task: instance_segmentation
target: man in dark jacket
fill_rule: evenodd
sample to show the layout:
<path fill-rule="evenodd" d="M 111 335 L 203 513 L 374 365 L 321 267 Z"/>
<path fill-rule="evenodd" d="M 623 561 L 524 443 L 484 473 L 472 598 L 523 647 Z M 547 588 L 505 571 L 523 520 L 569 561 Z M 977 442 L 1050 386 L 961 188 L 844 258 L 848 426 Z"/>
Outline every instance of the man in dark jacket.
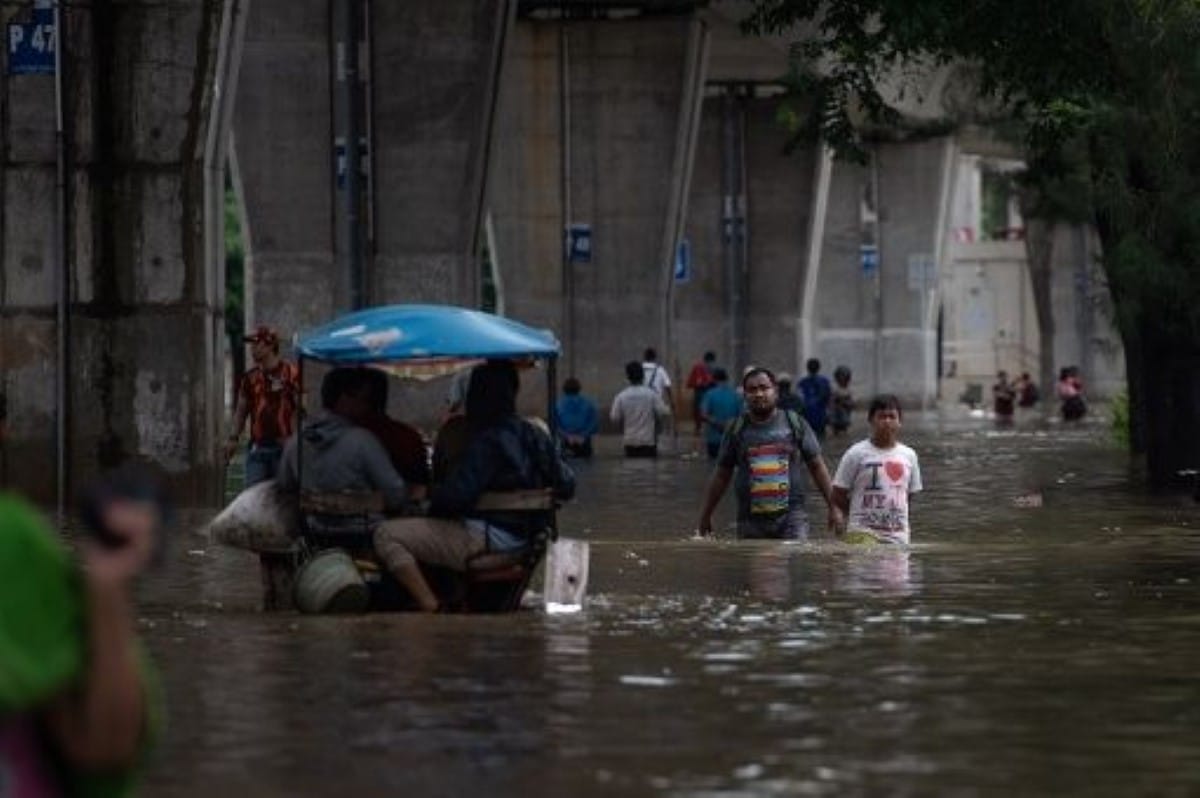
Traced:
<path fill-rule="evenodd" d="M 463 459 L 431 493 L 431 517 L 395 519 L 378 525 L 375 534 L 375 549 L 383 563 L 425 611 L 436 611 L 440 603 L 419 570 L 419 562 L 465 572 L 469 558 L 484 552 L 517 552 L 529 546 L 533 536 L 549 525 L 550 511 L 488 511 L 475 509 L 484 492 L 547 488 L 559 499 L 570 499 L 576 484 L 571 470 L 561 459 L 548 435 L 516 415 L 515 404 L 518 383 L 514 365 L 507 361 L 491 361 L 472 372 L 466 400 L 468 443 Z"/>
<path fill-rule="evenodd" d="M 322 382 L 321 395 L 323 410 L 305 423 L 300 433 L 304 445 L 298 448 L 296 436 L 289 440 L 284 450 L 277 482 L 283 490 L 293 492 L 307 490 L 325 493 L 356 492 L 378 492 L 382 497 L 385 512 L 400 511 L 407 499 L 406 484 L 393 465 L 386 450 L 371 432 L 358 424 L 373 411 L 372 376 L 367 368 L 338 368 L 329 372 Z M 363 529 L 363 517 L 313 515 L 308 520 L 310 531 L 322 535 L 335 536 L 340 533 L 369 531 Z M 367 526 L 372 529 L 384 516 L 380 513 L 366 516 Z"/>

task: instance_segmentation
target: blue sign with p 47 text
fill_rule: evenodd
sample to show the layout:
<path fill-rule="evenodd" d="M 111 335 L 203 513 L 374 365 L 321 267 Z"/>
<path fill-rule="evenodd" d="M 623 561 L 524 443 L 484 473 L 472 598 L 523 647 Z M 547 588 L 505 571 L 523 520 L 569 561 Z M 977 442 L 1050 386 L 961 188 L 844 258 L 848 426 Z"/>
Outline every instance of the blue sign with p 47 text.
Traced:
<path fill-rule="evenodd" d="M 55 74 L 55 53 L 57 46 L 57 37 L 52 15 L 44 13 L 35 13 L 33 22 L 26 23 L 12 22 L 7 25 L 7 40 L 8 74 Z"/>

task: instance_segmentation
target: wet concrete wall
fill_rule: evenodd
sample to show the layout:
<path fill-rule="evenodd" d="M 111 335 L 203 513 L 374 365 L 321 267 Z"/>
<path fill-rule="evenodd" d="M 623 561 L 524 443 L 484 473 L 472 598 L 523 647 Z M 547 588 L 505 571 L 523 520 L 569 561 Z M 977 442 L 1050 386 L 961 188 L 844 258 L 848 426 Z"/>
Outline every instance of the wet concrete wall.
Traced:
<path fill-rule="evenodd" d="M 245 208 L 247 326 L 264 323 L 277 327 L 285 337 L 324 318 L 348 304 L 344 283 L 335 273 L 333 166 L 328 0 L 296 0 L 284 3 L 268 1 L 250 4 L 243 49 L 233 126 L 233 145 Z"/>
<path fill-rule="evenodd" d="M 481 0 L 449 3 L 427 0 L 423 2 L 374 3 L 373 118 L 377 183 L 374 200 L 375 240 L 375 299 L 380 303 L 430 301 L 477 306 L 479 289 L 479 261 L 477 244 L 500 63 L 516 3 Z"/>
<path fill-rule="evenodd" d="M 370 80 L 363 112 L 363 137 L 370 137 L 371 149 L 364 149 L 364 170 L 372 173 L 362 218 L 368 237 L 363 257 L 367 274 L 367 304 L 428 301 L 475 305 L 478 291 L 477 239 L 498 68 L 512 16 L 512 4 L 502 2 L 445 3 L 425 0 L 421 2 L 374 3 L 362 62 Z M 329 0 L 267 0 L 251 4 L 235 119 L 235 145 L 247 211 L 249 281 L 255 322 L 275 324 L 288 336 L 350 308 L 338 220 L 344 197 L 335 183 L 333 65 Z"/>
<path fill-rule="evenodd" d="M 896 394 L 908 402 L 929 402 L 936 395 L 936 327 L 931 323 L 929 284 L 923 290 L 909 279 L 909 259 L 936 254 L 945 231 L 943 212 L 949 161 L 944 139 L 883 145 L 878 148 L 879 275 L 864 272 L 860 250 L 863 239 L 861 202 L 872 179 L 870 168 L 844 162 L 834 162 L 817 288 L 816 356 L 828 375 L 838 365 L 847 365 L 854 373 L 853 390 L 861 397 L 884 391 Z"/>
<path fill-rule="evenodd" d="M 1078 366 L 1089 398 L 1111 398 L 1127 388 L 1123 344 L 1114 322 L 1112 301 L 1100 261 L 1101 249 L 1097 238 L 1089 228 L 1061 225 L 1055 230 L 1052 260 L 1051 299 L 1056 324 L 1054 343 L 1054 376 L 1062 366 Z M 1043 389 L 1043 396 L 1053 396 L 1052 390 Z"/>
<path fill-rule="evenodd" d="M 68 489 L 103 468 L 135 456 L 156 463 L 174 479 L 184 500 L 199 500 L 214 481 L 213 405 L 204 391 L 220 312 L 203 264 L 203 155 L 222 3 L 197 2 L 120 4 L 119 14 L 109 3 L 66 7 L 62 39 L 66 70 L 64 114 L 68 136 L 66 278 L 69 289 L 69 350 L 65 369 L 58 369 L 57 287 L 60 279 L 56 202 L 54 77 L 6 74 L 2 219 L 3 279 L 0 288 L 0 367 L 9 415 L 6 438 L 0 449 L 0 474 L 5 484 L 47 501 L 55 494 L 56 375 L 66 381 Z M 5 20 L 30 21 L 27 9 L 14 16 L 6 9 Z"/>
<path fill-rule="evenodd" d="M 747 225 L 751 232 L 748 250 L 749 276 L 748 293 L 749 307 L 753 309 L 747 320 L 748 361 L 795 373 L 806 354 L 802 351 L 797 326 L 801 306 L 810 218 L 813 207 L 813 187 L 814 147 L 801 147 L 790 154 L 784 152 L 789 134 L 776 118 L 777 101 L 762 99 L 752 104 L 747 113 L 748 140 L 752 145 L 747 148 Z"/>
<path fill-rule="evenodd" d="M 692 249 L 693 268 L 688 280 L 676 287 L 676 323 L 684 355 L 693 361 L 708 349 L 714 350 L 734 379 L 747 364 L 761 364 L 778 371 L 794 372 L 803 357 L 797 328 L 805 271 L 805 260 L 813 206 L 814 147 L 804 146 L 788 152 L 788 132 L 777 120 L 780 100 L 774 97 L 738 97 L 734 102 L 736 123 L 744 133 L 744 167 L 744 201 L 745 265 L 729 269 L 727 249 L 741 246 L 736 239 L 738 224 L 726 224 L 726 188 L 722 176 L 726 157 L 741 158 L 739 151 L 725 153 L 724 128 L 728 99 L 712 91 L 705 104 L 693 175 L 686 234 Z M 745 337 L 741 347 L 735 347 L 734 315 L 738 312 L 730 297 L 739 289 L 743 294 L 739 337 Z M 744 268 L 741 288 L 736 287 L 738 268 Z M 738 206 L 735 189 L 728 202 Z"/>
<path fill-rule="evenodd" d="M 727 202 L 737 205 L 736 186 L 727 201 L 723 178 L 723 96 L 710 96 L 706 101 L 694 170 L 687 233 L 695 257 L 692 280 L 678 288 L 677 313 L 681 341 L 692 342 L 692 359 L 707 349 L 718 350 L 718 360 L 737 371 L 751 363 L 800 374 L 806 359 L 817 357 L 826 375 L 843 363 L 852 369 L 861 395 L 885 388 L 917 403 L 935 394 L 935 328 L 930 324 L 931 284 L 920 290 L 911 286 L 908 274 L 909 256 L 936 254 L 943 223 L 941 216 L 946 161 L 944 140 L 888 145 L 881 147 L 879 185 L 882 212 L 879 221 L 882 302 L 876 303 L 876 282 L 861 266 L 862 200 L 871 180 L 870 169 L 847 162 L 834 162 L 816 272 L 812 351 L 806 351 L 800 326 L 809 241 L 817 202 L 817 149 L 803 144 L 785 153 L 788 133 L 778 121 L 778 98 L 739 98 L 738 123 L 744 132 L 746 257 L 743 278 L 726 266 L 727 249 L 738 245 L 728 240 L 723 210 Z M 739 313 L 730 300 L 739 278 L 744 298 Z M 881 380 L 875 383 L 877 337 L 880 342 Z M 744 353 L 739 359 L 734 344 L 740 324 Z"/>
<path fill-rule="evenodd" d="M 558 22 L 518 21 L 506 61 L 488 197 L 507 313 L 526 322 L 555 329 L 566 348 L 562 376 L 573 370 L 589 393 L 606 403 L 624 383 L 623 363 L 640 357 L 645 346 L 657 346 L 665 363 L 679 373 L 664 335 L 667 319 L 670 258 L 664 246 L 675 230 L 673 212 L 684 199 L 682 186 L 701 75 L 696 64 L 704 27 L 690 18 L 636 20 L 628 23 L 603 21 L 569 22 L 567 28 L 570 222 L 591 225 L 591 261 L 571 264 L 569 275 L 563 274 L 563 240 L 559 68 L 560 32 Z"/>
<path fill-rule="evenodd" d="M 675 323 L 679 345 L 678 353 L 681 363 L 689 367 L 707 351 L 715 351 L 720 365 L 735 369 L 739 365 L 732 361 L 734 331 L 730 311 L 730 276 L 726 267 L 724 247 L 722 164 L 722 98 L 711 94 L 704 101 L 692 172 L 692 179 L 684 235 L 691 250 L 692 268 L 687 280 L 675 286 Z"/>

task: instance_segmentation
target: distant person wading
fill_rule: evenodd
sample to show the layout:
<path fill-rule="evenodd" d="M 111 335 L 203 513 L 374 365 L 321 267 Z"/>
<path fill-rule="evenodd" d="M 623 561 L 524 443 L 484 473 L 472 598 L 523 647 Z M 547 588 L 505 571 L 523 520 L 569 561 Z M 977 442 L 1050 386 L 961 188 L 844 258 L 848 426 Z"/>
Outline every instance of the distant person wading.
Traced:
<path fill-rule="evenodd" d="M 643 365 L 635 361 L 630 361 L 625 368 L 627 378 L 630 384 L 614 398 L 610 411 L 610 420 L 622 426 L 624 451 L 627 457 L 656 457 L 659 430 L 670 414 L 669 408 L 657 392 L 644 384 L 645 372 Z"/>

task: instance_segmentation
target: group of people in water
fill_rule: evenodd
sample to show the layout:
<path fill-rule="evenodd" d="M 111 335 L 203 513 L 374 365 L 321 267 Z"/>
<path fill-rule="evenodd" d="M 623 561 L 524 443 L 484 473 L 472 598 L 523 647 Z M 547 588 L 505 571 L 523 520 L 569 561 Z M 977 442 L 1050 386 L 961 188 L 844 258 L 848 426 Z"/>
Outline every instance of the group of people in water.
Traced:
<path fill-rule="evenodd" d="M 714 510 L 732 483 L 737 499 L 737 534 L 743 538 L 805 539 L 811 530 L 804 502 L 809 479 L 826 501 L 830 531 L 856 540 L 901 543 L 909 540 L 908 499 L 922 487 L 917 453 L 898 441 L 903 409 L 895 395 L 877 396 L 868 407 L 869 438 L 849 448 L 833 476 L 822 458 L 820 445 L 830 427 L 837 436 L 848 431 L 855 402 L 850 390 L 851 372 L 844 366 L 835 370 L 833 383 L 822 374 L 819 360 L 809 359 L 804 376 L 793 391 L 792 377 L 758 366 L 747 367 L 736 387 L 731 386 L 728 372 L 716 364 L 715 353 L 707 352 L 690 370 L 685 386 L 691 390 L 695 433 L 715 465 L 697 524 L 699 534 L 712 534 Z M 647 348 L 641 361 L 631 361 L 624 366 L 628 384 L 611 401 L 610 419 L 621 427 L 623 451 L 628 458 L 656 457 L 659 437 L 673 405 L 669 375 L 657 362 L 655 350 Z M 591 437 L 599 427 L 595 403 L 580 394 L 580 384 L 569 378 L 555 412 L 565 450 L 578 457 L 591 455 Z"/>
<path fill-rule="evenodd" d="M 743 372 L 738 413 L 723 428 L 715 455 L 716 465 L 703 499 L 697 530 L 702 536 L 713 533 L 713 512 L 732 482 L 737 501 L 737 531 L 738 537 L 805 540 L 811 529 L 804 504 L 808 477 L 824 499 L 828 512 L 828 528 L 833 534 L 854 542 L 908 543 L 910 538 L 909 505 L 911 497 L 923 488 L 917 452 L 899 441 L 903 408 L 895 395 L 878 395 L 868 405 L 869 436 L 846 450 L 832 478 L 821 454 L 820 435 L 803 414 L 780 403 L 780 381 L 770 369 L 754 365 Z M 819 364 L 809 362 L 810 377 L 819 371 Z"/>
<path fill-rule="evenodd" d="M 548 520 L 535 513 L 477 509 L 484 492 L 523 489 L 547 490 L 560 499 L 571 497 L 576 482 L 565 457 L 591 457 L 601 418 L 595 402 L 583 394 L 579 379 L 568 377 L 554 411 L 557 436 L 516 414 L 519 373 L 512 361 L 488 361 L 454 382 L 457 397 L 433 447 L 432 468 L 420 432 L 386 415 L 388 380 L 380 371 L 358 368 L 335 368 L 323 378 L 320 410 L 294 435 L 294 414 L 299 393 L 293 369 L 278 358 L 278 337 L 266 327 L 247 336 L 256 365 L 242 382 L 229 452 L 238 444 L 243 422 L 251 421 L 247 481 L 275 476 L 286 491 L 368 491 L 380 494 L 384 503 L 367 521 L 374 555 L 425 611 L 439 609 L 438 599 L 422 575 L 420 564 L 463 570 L 467 561 L 482 552 L 517 552 L 526 547 Z M 811 529 L 803 501 L 810 481 L 825 501 L 830 531 L 854 540 L 904 544 L 910 540 L 909 501 L 923 487 L 917 453 L 900 441 L 903 411 L 895 395 L 879 395 L 867 404 L 868 437 L 850 446 L 831 474 L 820 452 L 827 431 L 840 436 L 848 431 L 855 406 L 849 369 L 840 365 L 829 380 L 816 359 L 807 360 L 805 376 L 798 381 L 760 366 L 746 368 L 736 386 L 709 351 L 692 368 L 687 377 L 697 442 L 716 464 L 696 522 L 700 534 L 711 534 L 715 509 L 732 484 L 737 501 L 737 532 L 740 537 L 804 539 Z M 612 398 L 608 416 L 621 429 L 623 453 L 630 458 L 654 457 L 675 403 L 670 375 L 651 348 L 624 366 L 628 385 Z M 1034 405 L 1040 396 L 1028 373 L 1012 383 L 1002 371 L 992 392 L 997 417 L 1011 416 L 1014 407 Z M 1064 369 L 1058 388 L 1064 418 L 1077 418 L 1087 411 L 1077 370 Z M 347 519 L 314 514 L 307 521 L 311 535 L 325 544 L 336 545 Z"/>
<path fill-rule="evenodd" d="M 669 373 L 658 363 L 655 349 L 647 348 L 641 361 L 629 361 L 624 367 L 628 385 L 615 395 L 610 406 L 609 419 L 620 428 L 625 455 L 629 457 L 655 457 L 658 452 L 658 442 L 670 420 L 675 403 Z M 842 365 L 835 370 L 833 383 L 820 372 L 820 360 L 810 359 L 806 365 L 807 375 L 794 386 L 791 375 L 781 372 L 776 379 L 779 408 L 798 412 L 821 439 L 830 427 L 835 435 L 845 434 L 849 427 L 855 400 L 850 390 L 851 371 Z M 693 365 L 686 380 L 686 388 L 692 392 L 691 406 L 695 437 L 702 440 L 710 458 L 716 458 L 725 427 L 744 410 L 745 399 L 742 386 L 731 386 L 728 370 L 716 364 L 716 355 L 709 351 Z M 578 457 L 590 457 L 592 452 L 591 438 L 599 431 L 599 415 L 595 401 L 582 394 L 578 379 L 571 377 L 563 385 L 563 394 L 556 407 L 557 427 L 567 454 Z"/>
<path fill-rule="evenodd" d="M 509 360 L 494 360 L 472 369 L 462 409 L 444 422 L 434 446 L 434 468 L 425 467 L 426 451 L 421 435 L 379 435 L 378 429 L 402 430 L 402 423 L 385 417 L 387 376 L 370 368 L 338 367 L 324 375 L 320 408 L 285 445 L 277 478 L 278 487 L 289 493 L 344 494 L 378 494 L 382 505 L 372 511 L 348 515 L 317 510 L 305 514 L 306 535 L 319 547 L 367 547 L 424 612 L 443 609 L 420 566 L 436 566 L 464 573 L 471 559 L 483 553 L 519 554 L 550 524 L 549 509 L 480 509 L 479 500 L 488 491 L 544 490 L 563 501 L 574 494 L 575 477 L 544 428 L 519 416 L 515 410 L 519 381 L 517 367 Z M 405 463 L 415 464 L 407 477 L 404 472 Z"/>
<path fill-rule="evenodd" d="M 998 422 L 1005 423 L 1013 421 L 1016 407 L 1031 408 L 1041 400 L 1040 391 L 1028 372 L 1022 373 L 1018 379 L 1010 381 L 1006 371 L 1000 370 L 992 390 L 994 414 Z M 1067 366 L 1060 370 L 1056 391 L 1060 404 L 1061 417 L 1065 421 L 1081 420 L 1088 410 L 1079 369 L 1075 366 Z"/>

